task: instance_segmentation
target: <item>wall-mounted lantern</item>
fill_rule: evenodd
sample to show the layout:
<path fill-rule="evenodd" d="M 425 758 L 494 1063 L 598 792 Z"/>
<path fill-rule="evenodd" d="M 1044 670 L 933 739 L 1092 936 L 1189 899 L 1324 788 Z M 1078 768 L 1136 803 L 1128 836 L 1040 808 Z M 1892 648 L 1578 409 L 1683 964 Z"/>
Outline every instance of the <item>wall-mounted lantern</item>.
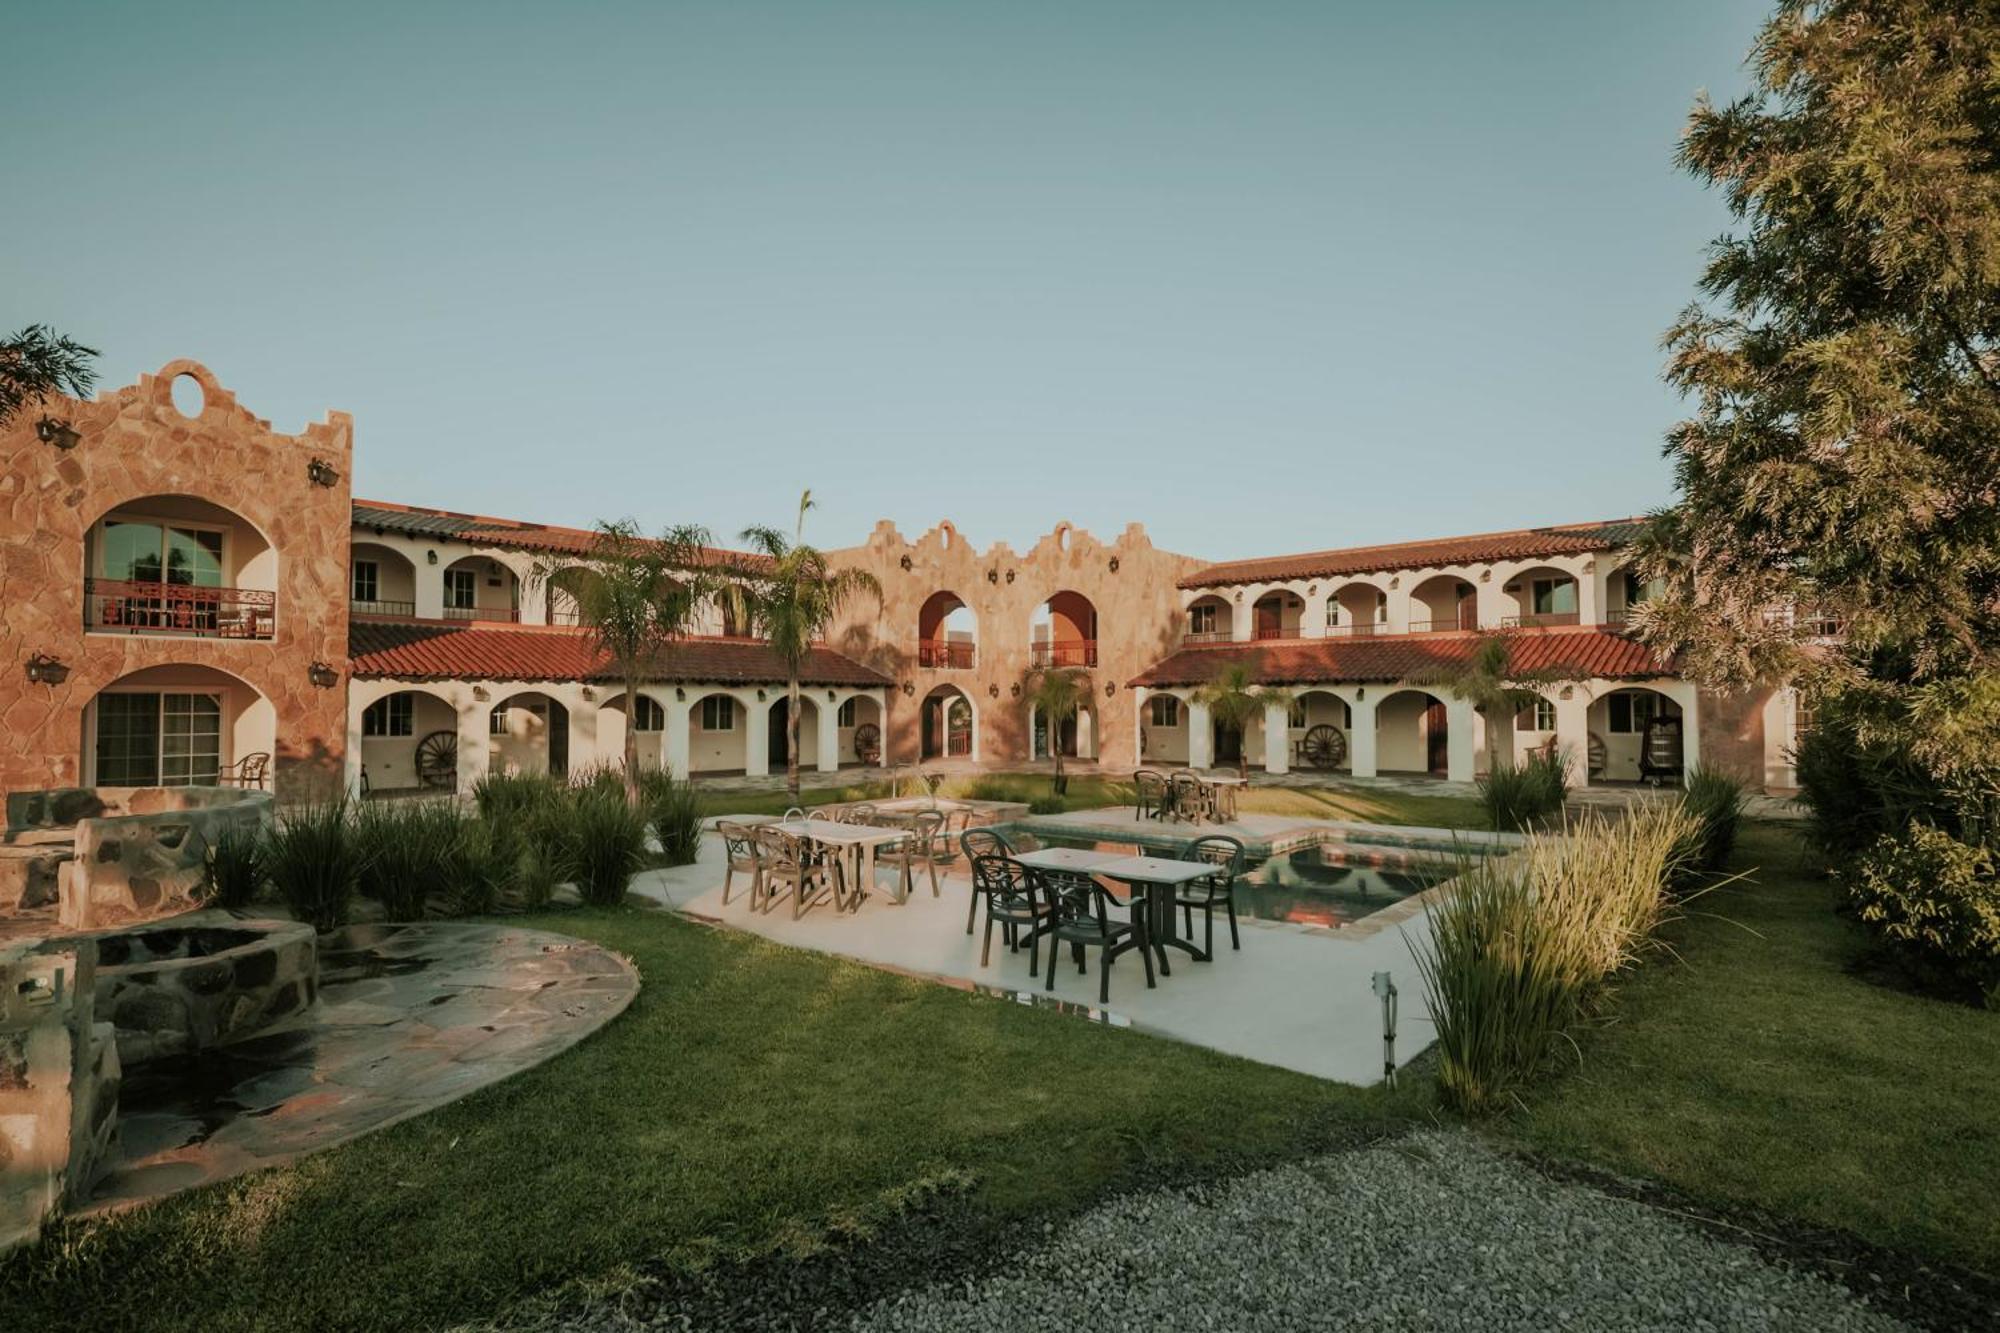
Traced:
<path fill-rule="evenodd" d="M 1114 697 L 1117 687 L 1115 682 L 1107 682 L 1104 691 L 1107 698 Z"/>
<path fill-rule="evenodd" d="M 1114 555 L 1108 559 L 1108 570 L 1112 573 L 1117 573 L 1120 567 L 1120 560 L 1118 556 Z"/>
<path fill-rule="evenodd" d="M 905 553 L 900 558 L 899 563 L 901 568 L 906 572 L 913 570 L 913 559 L 910 554 Z"/>
<path fill-rule="evenodd" d="M 1355 694 L 1355 698 L 1357 702 L 1365 699 L 1365 687 L 1357 687 Z"/>
<path fill-rule="evenodd" d="M 53 445 L 63 452 L 73 448 L 80 442 L 80 434 L 72 428 L 66 420 L 58 420 L 45 416 L 36 423 L 35 429 L 37 438 L 40 442 Z"/>
<path fill-rule="evenodd" d="M 338 684 L 340 674 L 334 667 L 321 660 L 315 660 L 308 668 L 309 679 L 316 688 L 329 689 Z"/>
<path fill-rule="evenodd" d="M 987 577 L 990 584 L 998 585 L 999 579 L 999 572 L 997 568 L 990 568 L 987 572 Z"/>
<path fill-rule="evenodd" d="M 1574 687 L 1570 685 L 1564 685 L 1560 691 L 1560 698 L 1567 701 L 1574 697 Z"/>
<path fill-rule="evenodd" d="M 675 690 L 675 697 L 677 701 L 685 702 L 686 698 L 685 688 L 677 686 Z"/>
<path fill-rule="evenodd" d="M 321 458 L 315 457 L 307 465 L 307 476 L 310 483 L 317 486 L 330 488 L 336 485 L 340 478 L 340 472 L 329 463 Z"/>
<path fill-rule="evenodd" d="M 1011 686 L 1011 696 L 1015 698 L 1020 697 L 1022 691 L 1019 682 L 1014 682 Z"/>
<path fill-rule="evenodd" d="M 438 553 L 433 549 L 428 549 L 426 553 L 427 564 L 435 567 L 438 563 Z"/>
<path fill-rule="evenodd" d="M 56 657 L 43 653 L 36 653 L 28 659 L 25 670 L 28 680 L 32 683 L 55 685 L 61 684 L 67 677 L 70 668 Z"/>
<path fill-rule="evenodd" d="M 830 703 L 834 701 L 836 697 L 836 691 L 832 689 L 828 689 L 826 693 L 827 701 Z"/>
<path fill-rule="evenodd" d="M 1479 582 L 1483 584 L 1490 583 L 1492 575 L 1491 568 L 1483 568 L 1479 575 Z"/>
<path fill-rule="evenodd" d="M 1014 583 L 1016 578 L 1016 572 L 1012 567 L 1006 571 L 1005 579 L 1008 584 Z"/>
<path fill-rule="evenodd" d="M 901 686 L 903 693 L 907 696 L 913 696 L 915 691 L 914 683 L 906 679 Z"/>
<path fill-rule="evenodd" d="M 766 701 L 767 695 L 765 689 L 759 688 L 757 692 L 757 700 L 761 703 Z"/>
<path fill-rule="evenodd" d="M 490 695 L 484 686 L 475 685 L 472 690 L 472 696 L 476 702 L 486 702 L 490 699 Z"/>
<path fill-rule="evenodd" d="M 989 697 L 995 699 L 999 698 L 1000 690 L 997 683 L 989 684 Z"/>
<path fill-rule="evenodd" d="M 590 687 L 586 685 L 581 688 L 580 693 L 582 699 L 587 702 L 591 702 L 595 700 L 596 696 L 594 690 Z"/>
<path fill-rule="evenodd" d="M 1389 587 L 1393 590 L 1400 588 L 1400 576 L 1391 576 Z"/>

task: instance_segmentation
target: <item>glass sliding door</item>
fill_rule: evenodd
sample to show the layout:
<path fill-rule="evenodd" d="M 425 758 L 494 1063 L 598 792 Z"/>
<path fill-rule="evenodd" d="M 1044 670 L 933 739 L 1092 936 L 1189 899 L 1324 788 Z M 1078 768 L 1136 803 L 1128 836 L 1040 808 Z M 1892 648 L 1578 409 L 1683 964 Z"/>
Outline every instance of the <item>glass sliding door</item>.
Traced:
<path fill-rule="evenodd" d="M 118 693 L 101 694 L 96 701 L 96 785 L 110 786 L 215 785 L 222 765 L 220 697 L 204 693 Z"/>

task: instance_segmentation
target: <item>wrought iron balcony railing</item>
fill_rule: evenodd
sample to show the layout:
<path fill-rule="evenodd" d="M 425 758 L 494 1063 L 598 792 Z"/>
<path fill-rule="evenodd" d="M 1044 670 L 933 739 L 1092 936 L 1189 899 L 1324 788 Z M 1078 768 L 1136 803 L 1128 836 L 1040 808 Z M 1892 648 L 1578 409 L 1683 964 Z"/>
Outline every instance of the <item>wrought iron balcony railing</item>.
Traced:
<path fill-rule="evenodd" d="M 1031 645 L 1031 664 L 1038 668 L 1094 668 L 1097 664 L 1097 641 L 1093 639 L 1040 641 Z"/>
<path fill-rule="evenodd" d="M 85 580 L 84 623 L 88 631 L 259 640 L 271 639 L 275 626 L 275 591 L 93 578 Z"/>
<path fill-rule="evenodd" d="M 945 641 L 919 641 L 919 666 L 926 668 L 949 669 L 972 669 L 975 663 L 975 644 Z"/>

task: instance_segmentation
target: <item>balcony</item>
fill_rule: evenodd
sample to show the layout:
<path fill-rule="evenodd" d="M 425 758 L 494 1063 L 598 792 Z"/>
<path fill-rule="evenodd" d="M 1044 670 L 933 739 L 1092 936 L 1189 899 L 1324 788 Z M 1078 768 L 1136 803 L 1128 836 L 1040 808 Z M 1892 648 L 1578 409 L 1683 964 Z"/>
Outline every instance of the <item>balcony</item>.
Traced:
<path fill-rule="evenodd" d="M 923 668 L 968 670 L 973 668 L 975 663 L 975 645 L 962 642 L 919 640 L 918 665 Z"/>
<path fill-rule="evenodd" d="M 1031 664 L 1036 668 L 1093 668 L 1097 666 L 1097 641 L 1093 639 L 1039 641 L 1031 646 Z"/>
<path fill-rule="evenodd" d="M 1253 631 L 1253 641 L 1269 641 L 1296 640 L 1303 637 L 1301 629 L 1297 625 L 1288 627 L 1282 626 L 1265 625 L 1256 627 Z"/>
<path fill-rule="evenodd" d="M 1532 613 L 1502 617 L 1501 624 L 1502 629 L 1535 628 L 1577 626 L 1581 624 L 1580 612 L 1576 611 Z"/>
<path fill-rule="evenodd" d="M 1232 642 L 1233 636 L 1229 629 L 1189 631 L 1183 635 L 1183 643 L 1187 645 L 1211 645 Z"/>
<path fill-rule="evenodd" d="M 519 612 L 517 608 L 447 607 L 442 608 L 441 617 L 448 620 L 513 623 L 519 621 Z"/>
<path fill-rule="evenodd" d="M 85 581 L 84 626 L 88 632 L 141 634 L 268 641 L 273 636 L 275 621 L 275 591 L 202 586 L 182 584 L 90 578 Z"/>
<path fill-rule="evenodd" d="M 415 618 L 415 601 L 381 600 L 366 600 L 350 599 L 350 615 L 356 616 Z"/>
<path fill-rule="evenodd" d="M 1470 631 L 1475 631 L 1480 628 L 1476 621 L 1469 618 L 1454 615 L 1449 617 L 1424 620 L 1412 620 L 1407 628 L 1412 634 Z"/>
<path fill-rule="evenodd" d="M 1335 638 L 1369 638 L 1382 636 L 1388 632 L 1385 624 L 1374 622 L 1352 622 L 1341 624 L 1328 624 L 1324 631 L 1326 637 Z"/>

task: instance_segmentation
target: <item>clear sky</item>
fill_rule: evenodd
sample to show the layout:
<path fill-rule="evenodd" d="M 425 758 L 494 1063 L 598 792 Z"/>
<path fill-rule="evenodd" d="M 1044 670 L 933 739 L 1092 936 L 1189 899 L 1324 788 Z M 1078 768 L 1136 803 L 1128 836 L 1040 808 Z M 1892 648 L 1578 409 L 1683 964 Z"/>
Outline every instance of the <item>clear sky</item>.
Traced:
<path fill-rule="evenodd" d="M 809 534 L 825 546 L 858 542 L 881 516 L 913 537 L 947 516 L 972 542 L 1026 544 L 1064 518 L 1109 537 L 1136 518 L 1161 546 L 1215 559 L 1640 512 L 1670 496 L 1660 440 L 1680 406 L 1659 380 L 1659 334 L 1692 296 L 1704 244 L 1727 224 L 1720 202 L 1672 168 L 1673 146 L 1697 89 L 1734 94 L 1763 0 L 1407 0 L 1403 3 L 1043 0 L 663 4 L 65 3 L 15 6 L 0 29 L 0 113 L 11 169 L 0 220 L 0 326 L 47 321 L 99 348 L 107 387 L 191 355 L 282 431 L 340 407 L 357 418 L 357 495 L 583 525 L 603 516 L 706 523 L 725 539 L 750 522 L 786 522 L 803 486 L 821 501 Z"/>

